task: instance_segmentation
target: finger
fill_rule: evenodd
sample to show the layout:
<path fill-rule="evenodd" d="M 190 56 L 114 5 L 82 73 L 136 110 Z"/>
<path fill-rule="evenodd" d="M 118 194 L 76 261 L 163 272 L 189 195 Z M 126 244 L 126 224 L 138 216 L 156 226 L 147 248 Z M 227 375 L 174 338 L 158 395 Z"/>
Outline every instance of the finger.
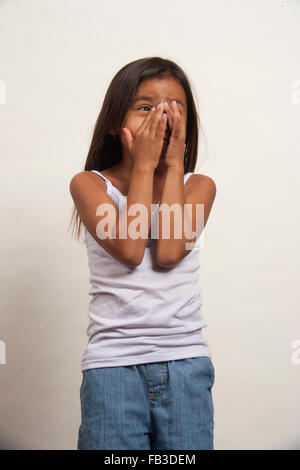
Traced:
<path fill-rule="evenodd" d="M 172 136 L 177 139 L 179 138 L 182 132 L 182 122 L 181 115 L 179 112 L 176 101 L 175 100 L 171 103 L 173 110 L 173 114 L 174 124 L 173 129 Z"/>
<path fill-rule="evenodd" d="M 161 144 L 162 142 L 165 134 L 165 130 L 167 122 L 167 117 L 166 113 L 163 113 L 159 121 L 156 133 L 156 137 L 161 140 Z"/>
<path fill-rule="evenodd" d="M 161 120 L 164 108 L 163 104 L 162 106 L 157 106 L 156 108 L 155 115 L 152 121 L 149 122 L 149 131 L 151 136 L 155 137 L 160 121 Z"/>
<path fill-rule="evenodd" d="M 178 139 L 180 137 L 181 133 L 181 119 L 180 115 L 176 115 L 178 114 L 174 115 L 174 121 L 173 134 L 172 134 L 175 139 Z"/>
<path fill-rule="evenodd" d="M 173 114 L 174 114 L 173 110 L 167 102 L 165 103 L 165 107 L 167 114 L 169 123 L 171 131 L 172 131 L 174 124 L 174 119 Z"/>
<path fill-rule="evenodd" d="M 174 137 L 175 125 L 175 115 L 174 111 L 171 106 L 167 103 L 165 103 L 166 105 L 166 109 L 168 116 L 168 120 L 170 124 L 170 129 L 171 131 L 170 138 L 173 137 Z"/>
<path fill-rule="evenodd" d="M 147 126 L 152 120 L 155 115 L 155 111 L 156 109 L 157 108 L 153 107 L 141 124 L 137 130 L 136 134 L 140 134 L 144 132 L 144 131 Z"/>
<path fill-rule="evenodd" d="M 125 142 L 126 145 L 130 148 L 132 144 L 133 140 L 132 134 L 131 133 L 129 129 L 124 127 L 122 130 L 123 130 L 123 135 Z"/>

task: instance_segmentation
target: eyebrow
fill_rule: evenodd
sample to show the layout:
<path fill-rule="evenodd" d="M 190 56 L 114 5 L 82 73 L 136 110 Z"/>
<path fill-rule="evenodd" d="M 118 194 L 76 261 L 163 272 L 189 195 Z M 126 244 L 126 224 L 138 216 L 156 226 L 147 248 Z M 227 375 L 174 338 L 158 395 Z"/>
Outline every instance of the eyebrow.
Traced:
<path fill-rule="evenodd" d="M 150 101 L 152 102 L 154 98 L 150 96 L 142 95 L 143 96 L 139 96 L 135 99 L 134 99 L 133 103 L 135 103 L 139 101 L 144 101 L 142 100 Z M 176 102 L 184 108 L 186 108 L 185 107 L 184 103 L 180 100 L 179 99 L 175 99 Z M 174 100 L 174 98 L 168 97 L 167 100 L 172 101 Z"/>

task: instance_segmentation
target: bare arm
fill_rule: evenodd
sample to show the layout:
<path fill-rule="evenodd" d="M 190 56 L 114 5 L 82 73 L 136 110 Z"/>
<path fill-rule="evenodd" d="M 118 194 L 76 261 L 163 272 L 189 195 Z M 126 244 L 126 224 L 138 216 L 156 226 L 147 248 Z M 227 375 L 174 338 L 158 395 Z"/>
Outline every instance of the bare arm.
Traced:
<path fill-rule="evenodd" d="M 96 241 L 110 254 L 116 259 L 127 266 L 135 267 L 142 262 L 147 239 L 151 223 L 151 207 L 152 201 L 154 172 L 160 157 L 167 118 L 163 116 L 163 107 L 152 110 L 143 121 L 133 138 L 130 131 L 126 128 L 126 139 L 125 143 L 133 161 L 133 168 L 130 180 L 127 198 L 127 203 L 121 213 L 106 192 L 103 179 L 92 172 L 86 171 L 76 174 L 70 182 L 70 192 L 81 220 Z M 142 220 L 141 226 L 136 228 L 136 232 L 142 231 L 142 238 L 133 239 L 130 224 L 140 213 L 138 208 L 137 214 L 128 215 L 133 204 L 141 204 L 142 214 L 146 214 L 146 221 Z M 97 215 L 100 204 L 108 204 L 112 211 L 108 211 L 108 217 L 105 213 Z M 101 238 L 103 231 L 101 221 L 103 217 L 107 218 L 108 232 L 106 238 Z M 120 225 L 124 231 L 120 232 Z M 102 181 L 100 186 L 99 179 Z"/>
<path fill-rule="evenodd" d="M 207 222 L 216 194 L 216 186 L 213 179 L 205 175 L 192 175 L 193 181 L 189 186 L 189 190 L 185 191 L 182 168 L 170 168 L 167 173 L 161 204 L 165 203 L 170 206 L 175 203 L 178 203 L 181 209 L 182 219 L 181 218 L 182 227 L 181 238 L 174 239 L 174 223 L 170 223 L 170 238 L 162 238 L 161 222 L 163 215 L 159 214 L 160 219 L 159 224 L 159 237 L 156 243 L 156 259 L 158 264 L 163 267 L 172 267 L 178 263 L 182 258 L 189 254 L 191 250 L 186 249 L 186 243 L 195 243 L 201 234 L 201 229 L 203 230 Z M 197 236 L 190 240 L 185 237 L 184 229 L 184 204 L 191 204 L 192 208 L 191 214 L 191 218 L 187 217 L 186 222 L 189 226 L 187 231 L 199 232 Z M 196 225 L 197 220 L 196 215 L 196 204 L 203 204 L 204 217 L 203 221 L 199 220 L 201 225 L 200 229 Z"/>
<path fill-rule="evenodd" d="M 89 232 L 93 237 L 109 254 L 122 263 L 129 267 L 135 267 L 140 264 L 143 259 L 147 238 L 141 238 L 133 239 L 128 233 L 131 221 L 136 218 L 139 214 L 133 215 L 128 215 L 131 204 L 143 204 L 147 211 L 147 235 L 149 231 L 151 223 L 151 209 L 153 189 L 154 168 L 149 167 L 145 168 L 135 163 L 131 176 L 127 198 L 127 211 L 125 206 L 120 214 L 117 207 L 112 200 L 106 193 L 106 184 L 103 179 L 93 172 L 86 171 L 76 174 L 72 179 L 70 183 L 70 192 L 81 220 Z M 107 238 L 99 239 L 99 225 L 97 230 L 97 225 L 104 217 L 108 221 L 110 230 L 105 230 L 110 233 Z M 102 216 L 96 215 L 97 209 L 100 204 L 109 204 L 113 209 L 113 218 L 106 211 Z M 119 238 L 119 230 L 120 224 L 127 227 L 127 232 L 125 232 L 125 238 Z M 113 238 L 114 229 L 116 238 Z"/>

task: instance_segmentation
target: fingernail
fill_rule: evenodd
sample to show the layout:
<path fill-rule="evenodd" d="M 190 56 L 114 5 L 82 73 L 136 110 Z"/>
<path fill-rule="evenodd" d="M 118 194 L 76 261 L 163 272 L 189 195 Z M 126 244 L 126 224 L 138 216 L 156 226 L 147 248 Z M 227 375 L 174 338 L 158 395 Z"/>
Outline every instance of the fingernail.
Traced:
<path fill-rule="evenodd" d="M 159 103 L 157 107 L 157 108 L 161 108 L 162 107 L 162 103 Z"/>

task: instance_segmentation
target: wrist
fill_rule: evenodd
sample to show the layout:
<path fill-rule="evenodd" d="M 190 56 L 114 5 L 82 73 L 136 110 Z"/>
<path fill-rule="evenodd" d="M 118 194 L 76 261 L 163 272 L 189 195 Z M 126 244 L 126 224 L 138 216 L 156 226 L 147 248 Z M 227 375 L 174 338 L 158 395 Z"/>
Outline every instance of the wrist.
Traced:
<path fill-rule="evenodd" d="M 184 167 L 183 163 L 174 163 L 167 166 L 167 170 L 168 172 L 183 173 L 184 175 Z"/>
<path fill-rule="evenodd" d="M 148 173 L 150 172 L 154 173 L 155 169 L 155 168 L 153 165 L 146 163 L 135 162 L 133 166 L 133 169 L 138 172 L 142 174 L 144 173 Z"/>

